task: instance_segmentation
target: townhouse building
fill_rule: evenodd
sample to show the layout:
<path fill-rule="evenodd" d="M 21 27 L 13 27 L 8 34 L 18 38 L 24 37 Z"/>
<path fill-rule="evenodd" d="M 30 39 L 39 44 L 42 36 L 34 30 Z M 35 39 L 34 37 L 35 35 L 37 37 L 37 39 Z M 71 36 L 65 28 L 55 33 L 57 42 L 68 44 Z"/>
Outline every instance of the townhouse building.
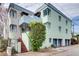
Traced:
<path fill-rule="evenodd" d="M 44 43 L 44 47 L 43 45 L 44 48 L 45 46 L 48 47 L 52 45 L 55 47 L 66 46 L 70 45 L 71 43 L 71 33 L 72 21 L 65 15 L 55 7 L 51 4 L 49 2 L 48 4 L 44 4 L 39 8 L 36 10 L 41 13 L 41 16 L 40 16 L 42 20 L 43 24 L 44 23 L 46 27 L 46 39 Z"/>
<path fill-rule="evenodd" d="M 40 7 L 37 9 L 35 13 L 22 7 L 17 5 L 13 3 L 12 2 L 9 6 L 8 11 L 8 19 L 9 17 L 8 23 L 9 21 L 8 25 L 9 31 L 8 29 L 9 33 L 9 37 L 11 40 L 11 45 L 13 48 L 14 46 L 16 50 L 20 52 L 25 52 L 31 50 L 31 48 L 29 38 L 27 34 L 28 34 L 29 30 L 28 24 L 32 21 L 36 21 L 41 22 L 46 26 L 46 38 L 44 42 L 43 43 L 42 47 L 39 48 L 57 47 L 66 46 L 67 46 L 71 44 L 71 33 L 72 21 L 65 15 L 55 7 L 51 4 L 49 3 L 45 3 Z"/>

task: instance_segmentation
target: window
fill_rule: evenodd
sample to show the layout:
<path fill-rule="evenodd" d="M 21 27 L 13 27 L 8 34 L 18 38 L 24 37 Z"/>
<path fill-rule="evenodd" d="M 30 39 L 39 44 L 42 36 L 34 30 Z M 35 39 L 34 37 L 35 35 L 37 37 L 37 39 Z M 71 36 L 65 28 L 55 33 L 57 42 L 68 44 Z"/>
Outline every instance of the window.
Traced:
<path fill-rule="evenodd" d="M 46 8 L 44 11 L 43 9 L 43 15 L 46 16 L 47 14 Z"/>
<path fill-rule="evenodd" d="M 48 8 L 47 7 L 44 11 L 43 9 L 43 14 L 44 16 L 49 15 L 49 13 L 52 11 Z"/>
<path fill-rule="evenodd" d="M 61 16 L 59 16 L 59 21 L 61 21 Z"/>
<path fill-rule="evenodd" d="M 68 33 L 68 29 L 66 29 L 66 33 Z"/>
<path fill-rule="evenodd" d="M 16 11 L 14 10 L 10 10 L 10 17 L 15 18 L 16 18 Z"/>
<path fill-rule="evenodd" d="M 68 24 L 68 20 L 66 20 L 66 26 Z"/>
<path fill-rule="evenodd" d="M 59 32 L 61 32 L 61 26 L 59 26 Z"/>
<path fill-rule="evenodd" d="M 47 7 L 48 12 L 48 16 L 50 14 L 51 10 L 48 8 Z"/>
<path fill-rule="evenodd" d="M 10 27 L 10 31 L 16 31 L 17 27 L 16 25 L 11 24 Z"/>
<path fill-rule="evenodd" d="M 22 32 L 29 31 L 30 31 L 30 26 L 29 28 L 28 23 L 22 23 L 20 26 Z"/>
<path fill-rule="evenodd" d="M 51 43 L 51 38 L 49 38 L 49 42 Z"/>

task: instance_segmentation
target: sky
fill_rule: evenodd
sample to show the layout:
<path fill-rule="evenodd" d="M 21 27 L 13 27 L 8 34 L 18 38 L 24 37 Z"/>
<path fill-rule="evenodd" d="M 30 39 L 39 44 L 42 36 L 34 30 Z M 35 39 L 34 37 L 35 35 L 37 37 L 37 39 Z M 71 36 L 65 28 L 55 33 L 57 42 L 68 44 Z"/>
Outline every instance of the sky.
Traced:
<path fill-rule="evenodd" d="M 68 17 L 72 20 L 74 20 L 72 21 L 76 23 L 74 27 L 75 31 L 75 32 L 79 32 L 79 3 L 50 3 L 53 5 L 59 10 L 62 12 Z M 14 3 L 25 8 L 31 11 L 35 12 L 36 8 L 37 9 L 45 3 Z M 7 3 L 6 2 L 5 7 L 8 7 L 9 5 L 9 3 Z"/>

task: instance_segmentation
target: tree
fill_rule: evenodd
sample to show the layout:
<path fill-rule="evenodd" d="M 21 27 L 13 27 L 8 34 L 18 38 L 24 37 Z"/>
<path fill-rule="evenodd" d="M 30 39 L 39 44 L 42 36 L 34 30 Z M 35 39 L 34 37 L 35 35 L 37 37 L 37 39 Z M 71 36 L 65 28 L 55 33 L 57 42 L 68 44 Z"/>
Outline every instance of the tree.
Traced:
<path fill-rule="evenodd" d="M 31 30 L 30 31 L 30 36 L 31 40 L 30 38 L 32 49 L 34 51 L 38 51 L 42 45 L 43 41 L 44 43 L 45 37 L 45 29 L 46 31 L 44 24 L 37 22 L 31 22 L 30 25 L 29 25 Z"/>

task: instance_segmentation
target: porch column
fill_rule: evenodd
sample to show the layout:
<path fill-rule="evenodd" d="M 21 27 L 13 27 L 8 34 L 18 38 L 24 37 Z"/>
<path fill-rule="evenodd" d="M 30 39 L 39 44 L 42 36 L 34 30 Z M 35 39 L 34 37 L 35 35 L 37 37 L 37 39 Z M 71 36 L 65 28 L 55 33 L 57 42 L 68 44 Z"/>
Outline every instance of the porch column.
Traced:
<path fill-rule="evenodd" d="M 3 33 L 4 39 L 9 39 L 7 37 L 8 33 L 5 31 L 7 31 L 6 27 L 8 27 L 4 24 L 6 23 L 4 23 Z"/>

